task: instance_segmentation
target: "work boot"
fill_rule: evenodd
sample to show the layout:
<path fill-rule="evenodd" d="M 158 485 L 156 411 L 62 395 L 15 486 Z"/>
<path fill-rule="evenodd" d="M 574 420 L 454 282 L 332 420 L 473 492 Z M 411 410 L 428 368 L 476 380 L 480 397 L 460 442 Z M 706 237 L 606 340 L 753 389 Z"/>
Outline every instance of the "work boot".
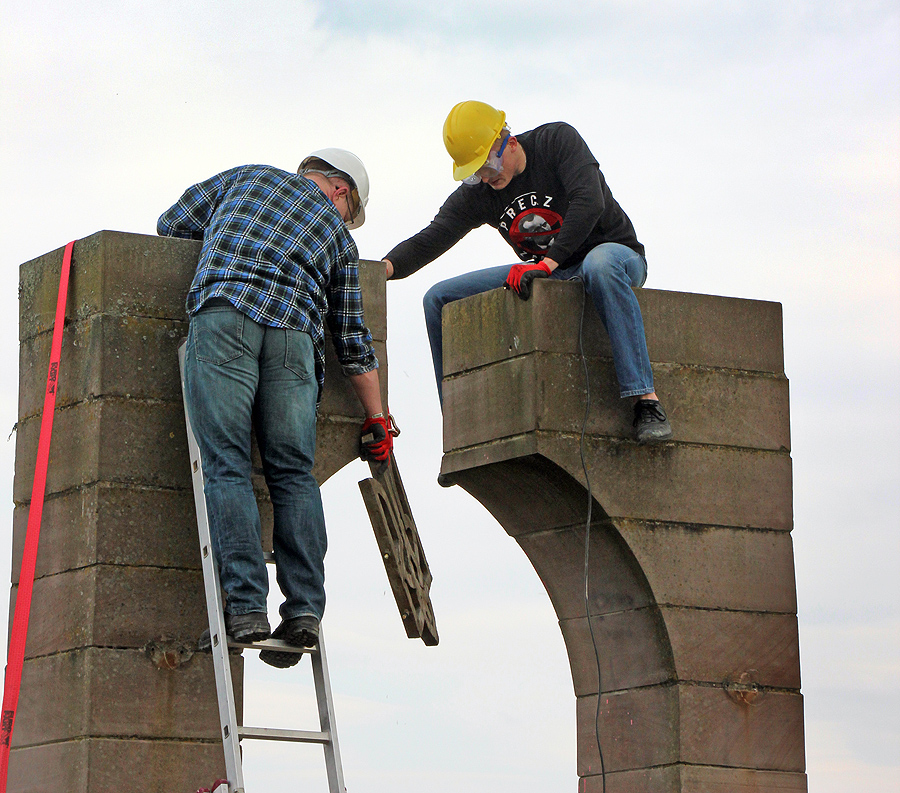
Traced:
<path fill-rule="evenodd" d="M 633 423 L 635 440 L 642 444 L 650 444 L 662 442 L 672 438 L 673 432 L 665 412 L 658 400 L 648 399 L 639 399 L 634 406 L 634 418 Z"/>
<path fill-rule="evenodd" d="M 252 612 L 241 615 L 232 615 L 226 612 L 224 616 L 227 637 L 235 642 L 243 644 L 251 643 L 268 639 L 271 632 L 266 613 L 260 612 Z M 198 651 L 205 652 L 210 650 L 211 646 L 210 632 L 208 629 L 203 632 L 198 640 Z"/>
<path fill-rule="evenodd" d="M 293 647 L 311 648 L 316 645 L 319 635 L 319 620 L 310 614 L 284 620 L 273 632 L 270 638 L 282 640 Z M 281 668 L 286 668 L 296 665 L 301 657 L 302 653 L 292 653 L 269 649 L 260 651 L 260 660 L 274 667 Z"/>
<path fill-rule="evenodd" d="M 271 635 L 271 631 L 267 616 L 264 612 L 254 612 L 238 615 L 233 615 L 226 612 L 224 616 L 226 631 L 229 638 L 238 643 L 249 643 L 266 640 Z"/>

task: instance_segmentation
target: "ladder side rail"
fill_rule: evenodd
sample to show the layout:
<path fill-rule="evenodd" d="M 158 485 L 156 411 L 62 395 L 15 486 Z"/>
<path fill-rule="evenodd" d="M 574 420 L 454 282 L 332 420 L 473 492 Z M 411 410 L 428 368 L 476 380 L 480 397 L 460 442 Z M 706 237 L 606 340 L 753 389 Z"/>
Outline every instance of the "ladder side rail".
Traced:
<path fill-rule="evenodd" d="M 190 421 L 184 379 L 184 361 L 186 342 L 179 347 L 178 353 L 195 507 L 197 518 L 203 576 L 210 635 L 225 763 L 230 793 L 243 793 L 244 787 L 233 685 L 218 574 L 212 547 L 204 489 L 202 466 L 199 448 Z"/>
<path fill-rule="evenodd" d="M 344 781 L 338 741 L 330 680 L 321 626 L 317 646 L 318 652 L 312 653 L 311 658 L 321 731 L 330 736 L 330 740 L 323 746 L 324 750 L 329 788 L 329 793 L 345 793 Z"/>

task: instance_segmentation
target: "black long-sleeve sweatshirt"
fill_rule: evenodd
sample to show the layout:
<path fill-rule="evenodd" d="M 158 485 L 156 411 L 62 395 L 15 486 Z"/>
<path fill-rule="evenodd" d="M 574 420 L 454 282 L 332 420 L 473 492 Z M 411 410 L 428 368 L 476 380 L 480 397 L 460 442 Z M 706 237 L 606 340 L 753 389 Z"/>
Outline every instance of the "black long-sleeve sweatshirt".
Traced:
<path fill-rule="evenodd" d="M 526 168 L 502 189 L 495 190 L 486 184 L 462 185 L 450 195 L 434 219 L 426 228 L 395 247 L 384 257 L 393 263 L 395 278 L 402 278 L 412 274 L 444 253 L 474 228 L 487 224 L 497 229 L 522 261 L 548 256 L 564 268 L 577 264 L 595 246 L 604 242 L 618 242 L 644 255 L 644 248 L 638 240 L 632 223 L 613 197 L 596 160 L 578 132 L 565 122 L 554 122 L 516 136 L 526 155 Z"/>

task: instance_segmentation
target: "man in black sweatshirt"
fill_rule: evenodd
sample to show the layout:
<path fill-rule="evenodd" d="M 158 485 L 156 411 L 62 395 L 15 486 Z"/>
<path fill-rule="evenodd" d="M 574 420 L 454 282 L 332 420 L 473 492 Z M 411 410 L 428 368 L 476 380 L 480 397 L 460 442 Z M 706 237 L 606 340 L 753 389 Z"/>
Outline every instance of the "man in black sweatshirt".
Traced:
<path fill-rule="evenodd" d="M 574 127 L 561 122 L 546 124 L 514 137 L 510 132 L 503 112 L 481 102 L 467 101 L 454 106 L 444 123 L 444 143 L 454 162 L 453 178 L 464 183 L 449 197 L 429 226 L 392 249 L 385 258 L 388 278 L 405 278 L 440 256 L 473 229 L 485 224 L 495 227 L 524 263 L 482 269 L 437 283 L 425 294 L 424 307 L 439 394 L 443 375 L 441 313 L 444 304 L 505 285 L 528 300 L 534 278 L 581 279 L 608 331 L 621 397 L 633 399 L 635 438 L 643 444 L 671 439 L 672 429 L 655 392 L 640 309 L 632 288 L 643 286 L 648 271 L 644 251 L 631 222 L 612 195 L 591 151 Z"/>

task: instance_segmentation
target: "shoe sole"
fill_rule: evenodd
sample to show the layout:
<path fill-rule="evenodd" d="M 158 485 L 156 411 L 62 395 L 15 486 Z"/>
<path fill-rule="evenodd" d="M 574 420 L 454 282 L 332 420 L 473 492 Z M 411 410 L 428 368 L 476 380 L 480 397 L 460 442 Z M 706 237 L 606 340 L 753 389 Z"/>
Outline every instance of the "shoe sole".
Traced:
<path fill-rule="evenodd" d="M 260 660 L 267 664 L 276 668 L 288 668 L 296 665 L 302 657 L 302 653 L 289 653 L 270 650 L 264 650 L 259 653 Z"/>

